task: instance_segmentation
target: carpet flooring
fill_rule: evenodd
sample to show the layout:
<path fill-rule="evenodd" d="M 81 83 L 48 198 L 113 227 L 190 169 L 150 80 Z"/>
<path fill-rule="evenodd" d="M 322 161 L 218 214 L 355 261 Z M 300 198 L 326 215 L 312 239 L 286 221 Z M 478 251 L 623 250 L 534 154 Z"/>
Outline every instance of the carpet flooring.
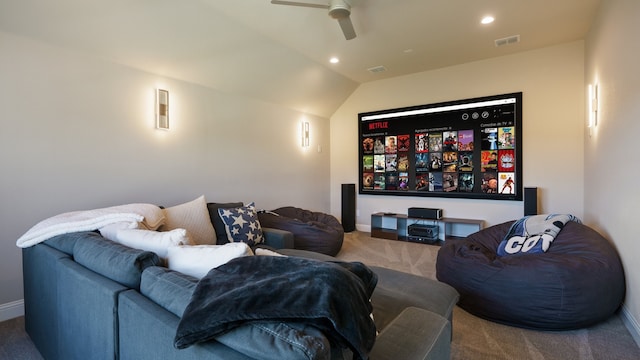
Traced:
<path fill-rule="evenodd" d="M 487 321 L 472 315 L 457 306 L 454 310 L 453 322 L 452 359 L 459 360 L 625 360 L 640 360 L 640 349 L 618 315 L 613 316 L 606 321 L 588 328 L 569 331 L 539 331 L 516 328 Z M 435 279 L 435 268 L 438 246 L 373 238 L 368 233 L 353 232 L 345 235 L 344 245 L 337 257 L 346 261 L 360 261 L 366 264 L 390 268 Z"/>
<path fill-rule="evenodd" d="M 24 330 L 24 317 L 22 316 L 17 318 L 11 319 L 0 323 L 0 359 L 5 360 L 42 360 L 42 357 L 33 344 L 31 340 Z"/>
<path fill-rule="evenodd" d="M 630 360 L 640 359 L 640 349 L 618 316 L 613 316 L 606 321 L 590 328 L 570 331 L 550 332 L 521 329 L 494 323 L 476 317 L 457 307 L 454 309 L 453 322 L 452 360 Z M 390 268 L 434 279 L 436 258 L 439 247 L 430 245 L 371 238 L 368 233 L 353 232 L 345 235 L 344 245 L 337 258 L 347 261 L 360 261 L 366 264 Z M 42 359 L 24 330 L 24 316 L 0 323 L 0 360 L 38 360 Z"/>

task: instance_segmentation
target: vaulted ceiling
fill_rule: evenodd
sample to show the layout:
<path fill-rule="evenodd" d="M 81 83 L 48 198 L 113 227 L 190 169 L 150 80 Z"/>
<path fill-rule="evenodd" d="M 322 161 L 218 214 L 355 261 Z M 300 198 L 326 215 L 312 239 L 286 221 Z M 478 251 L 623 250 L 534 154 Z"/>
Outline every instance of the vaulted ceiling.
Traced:
<path fill-rule="evenodd" d="M 275 5 L 266 0 L 1 0 L 0 5 L 0 31 L 38 40 L 160 75 L 274 103 L 328 118 L 352 92 L 362 83 L 455 65 L 583 39 L 601 0 L 346 0 L 352 5 L 351 18 L 358 37 L 346 41 L 337 22 L 328 15 L 327 10 L 307 7 Z M 517 35 L 521 42 L 497 47 L 495 40 Z M 492 24 L 482 25 L 479 20 L 488 14 L 496 18 Z M 326 4 L 328 0 L 297 0 L 306 3 Z M 333 55 L 341 60 L 336 65 L 328 62 Z M 381 68 L 386 70 L 374 72 L 367 69 Z"/>

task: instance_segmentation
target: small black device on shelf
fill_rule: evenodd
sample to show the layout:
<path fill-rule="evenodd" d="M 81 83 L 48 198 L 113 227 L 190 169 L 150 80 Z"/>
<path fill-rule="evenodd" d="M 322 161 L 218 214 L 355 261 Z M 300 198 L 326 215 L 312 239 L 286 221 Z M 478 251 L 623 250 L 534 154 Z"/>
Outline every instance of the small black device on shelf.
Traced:
<path fill-rule="evenodd" d="M 438 240 L 439 228 L 437 225 L 413 224 L 408 226 L 407 232 L 409 236 L 424 238 L 431 240 Z"/>
<path fill-rule="evenodd" d="M 442 209 L 430 208 L 412 207 L 408 209 L 408 216 L 411 218 L 434 219 L 442 219 Z"/>

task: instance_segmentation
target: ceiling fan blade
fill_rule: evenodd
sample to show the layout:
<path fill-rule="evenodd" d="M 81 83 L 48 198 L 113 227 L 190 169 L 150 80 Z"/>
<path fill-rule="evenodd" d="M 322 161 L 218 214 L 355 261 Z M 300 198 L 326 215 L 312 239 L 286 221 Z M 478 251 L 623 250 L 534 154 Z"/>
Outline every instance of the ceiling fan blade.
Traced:
<path fill-rule="evenodd" d="M 337 19 L 344 35 L 346 40 L 350 40 L 356 37 L 356 34 L 352 23 L 350 19 L 350 17 L 347 17 L 343 18 Z"/>
<path fill-rule="evenodd" d="M 275 0 L 271 0 L 271 4 L 282 5 L 298 6 L 302 7 L 319 8 L 323 9 L 327 9 L 330 7 L 327 5 L 318 4 L 299 2 L 293 1 Z"/>

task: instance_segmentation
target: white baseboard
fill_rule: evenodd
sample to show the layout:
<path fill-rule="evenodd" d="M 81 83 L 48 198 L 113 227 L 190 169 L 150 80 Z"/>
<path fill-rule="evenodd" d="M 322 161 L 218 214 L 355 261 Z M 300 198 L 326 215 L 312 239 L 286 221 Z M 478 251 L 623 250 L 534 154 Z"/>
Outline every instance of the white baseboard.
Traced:
<path fill-rule="evenodd" d="M 371 226 L 370 225 L 360 224 L 356 224 L 356 230 L 359 231 L 366 232 L 370 232 L 371 228 Z"/>
<path fill-rule="evenodd" d="M 632 315 L 623 304 L 620 312 L 620 316 L 625 326 L 628 330 L 639 347 L 640 345 L 640 325 L 636 319 Z"/>
<path fill-rule="evenodd" d="M 24 299 L 15 301 L 8 303 L 0 304 L 0 322 L 15 318 L 24 315 Z"/>

